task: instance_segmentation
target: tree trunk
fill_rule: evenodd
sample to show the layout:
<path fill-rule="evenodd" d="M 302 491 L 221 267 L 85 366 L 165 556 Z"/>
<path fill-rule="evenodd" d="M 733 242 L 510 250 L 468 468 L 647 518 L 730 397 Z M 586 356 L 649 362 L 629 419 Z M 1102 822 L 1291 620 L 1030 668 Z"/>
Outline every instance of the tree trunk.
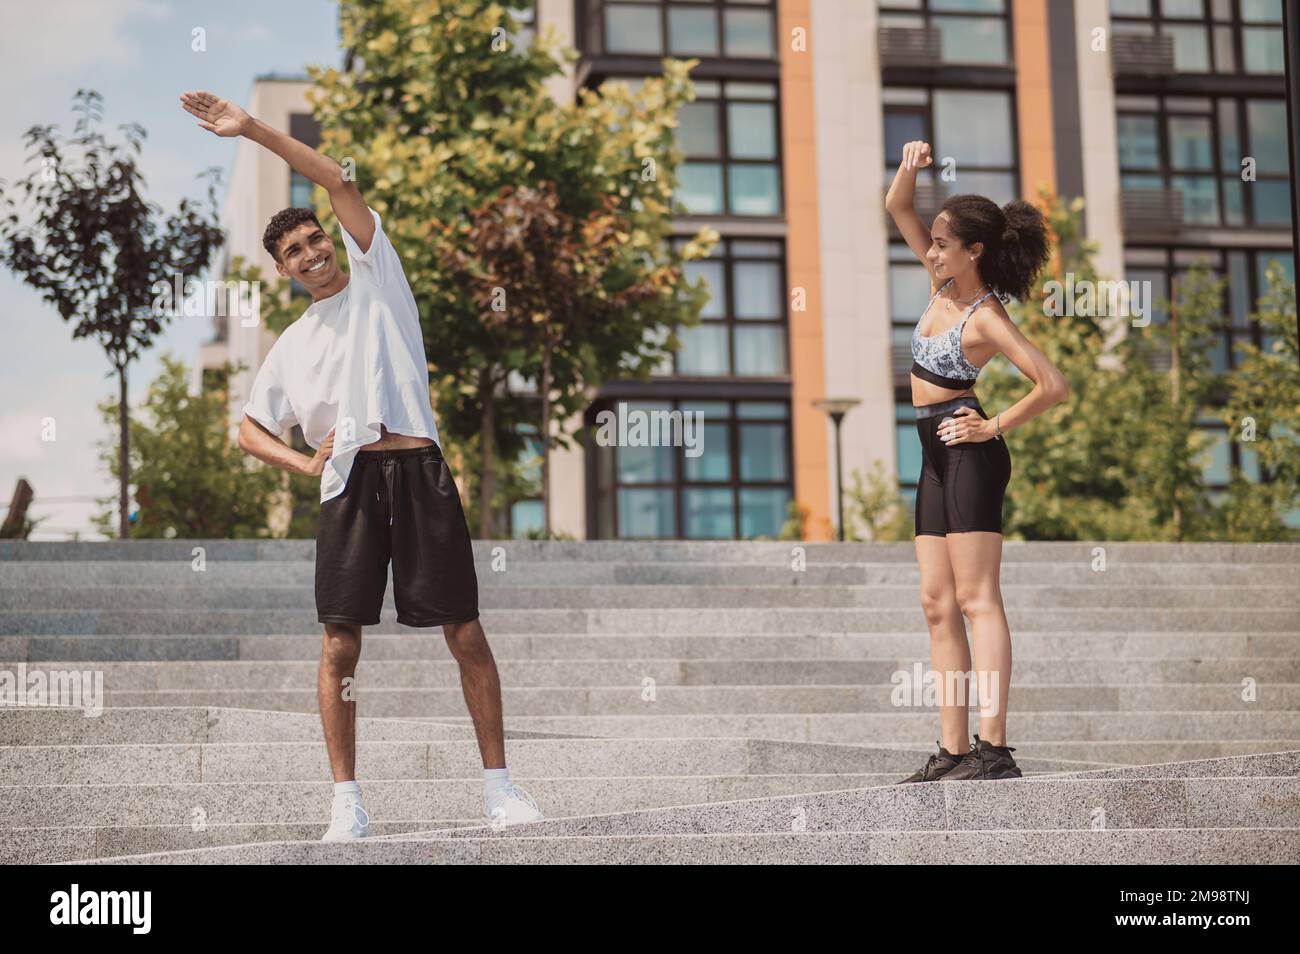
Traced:
<path fill-rule="evenodd" d="M 549 510 L 550 496 L 549 466 L 550 426 L 550 413 L 549 398 L 551 378 L 551 362 L 552 348 L 549 330 L 544 334 L 543 349 L 543 365 L 540 392 L 542 407 L 541 434 L 541 447 L 542 461 L 541 465 L 543 510 L 543 529 L 544 537 L 549 539 L 551 531 Z"/>
<path fill-rule="evenodd" d="M 126 365 L 120 363 L 117 367 L 119 378 L 119 426 L 120 430 L 119 451 L 119 539 L 127 539 L 128 535 L 129 482 L 130 478 L 129 457 L 129 425 Z"/>
<path fill-rule="evenodd" d="M 495 389 L 490 367 L 480 370 L 479 381 L 479 391 L 482 409 L 481 416 L 481 450 L 482 456 L 480 482 L 480 498 L 479 531 L 481 539 L 492 539 L 494 522 L 492 500 L 494 492 L 493 472 L 495 456 L 495 439 L 494 406 Z"/>

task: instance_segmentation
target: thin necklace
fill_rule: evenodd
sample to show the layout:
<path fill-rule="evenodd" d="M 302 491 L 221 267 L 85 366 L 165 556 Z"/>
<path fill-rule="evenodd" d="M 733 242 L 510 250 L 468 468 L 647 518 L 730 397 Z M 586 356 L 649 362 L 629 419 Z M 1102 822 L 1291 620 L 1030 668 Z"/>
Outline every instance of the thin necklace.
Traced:
<path fill-rule="evenodd" d="M 976 296 L 972 294 L 972 298 L 968 300 L 953 298 L 946 299 L 946 307 L 951 308 L 954 300 L 960 304 L 971 304 Z M 976 294 L 987 286 L 987 283 L 984 283 L 976 290 Z"/>

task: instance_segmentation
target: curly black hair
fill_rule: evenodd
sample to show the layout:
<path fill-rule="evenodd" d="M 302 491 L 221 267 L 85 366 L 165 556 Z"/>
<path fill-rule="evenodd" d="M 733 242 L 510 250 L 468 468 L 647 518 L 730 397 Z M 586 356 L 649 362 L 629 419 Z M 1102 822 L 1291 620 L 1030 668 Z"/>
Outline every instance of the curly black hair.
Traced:
<path fill-rule="evenodd" d="M 1038 208 L 1022 200 L 1013 200 L 1000 207 L 987 197 L 977 194 L 960 194 L 949 197 L 939 211 L 949 213 L 949 230 L 968 246 L 981 241 L 985 250 L 977 263 L 981 277 L 1001 297 L 1011 296 L 1022 301 L 1031 294 L 1038 275 L 1051 257 L 1050 240 L 1045 218 Z"/>
<path fill-rule="evenodd" d="M 285 233 L 307 222 L 314 222 L 318 227 L 322 227 L 313 209 L 298 207 L 290 207 L 277 212 L 271 219 L 265 231 L 262 239 L 264 247 L 277 263 L 281 262 L 279 254 L 279 242 Z"/>

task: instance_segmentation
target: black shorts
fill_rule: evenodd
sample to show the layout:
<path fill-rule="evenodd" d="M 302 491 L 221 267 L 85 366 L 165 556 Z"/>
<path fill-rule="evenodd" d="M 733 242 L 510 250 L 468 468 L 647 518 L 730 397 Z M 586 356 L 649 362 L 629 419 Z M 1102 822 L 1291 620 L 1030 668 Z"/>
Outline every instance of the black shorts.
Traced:
<path fill-rule="evenodd" d="M 317 531 L 315 593 L 319 621 L 369 625 L 379 624 L 391 558 L 398 623 L 416 628 L 472 621 L 479 617 L 477 580 L 469 531 L 452 473 L 437 444 L 407 449 L 357 452 L 344 492 L 322 503 Z"/>
<path fill-rule="evenodd" d="M 1011 458 L 1004 439 L 996 437 L 984 442 L 967 442 L 945 445 L 938 435 L 941 422 L 960 406 L 971 406 L 984 420 L 988 417 L 975 397 L 963 397 L 940 403 L 916 407 L 916 424 L 923 454 L 923 463 L 915 499 L 915 535 L 941 535 L 973 531 L 1002 532 L 1002 511 L 1005 491 L 1011 474 Z"/>

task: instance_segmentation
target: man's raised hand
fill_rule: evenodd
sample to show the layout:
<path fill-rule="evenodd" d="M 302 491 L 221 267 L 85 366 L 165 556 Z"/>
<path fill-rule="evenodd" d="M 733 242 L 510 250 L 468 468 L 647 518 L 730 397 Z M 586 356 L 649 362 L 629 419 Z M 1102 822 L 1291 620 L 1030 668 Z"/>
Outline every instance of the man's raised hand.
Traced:
<path fill-rule="evenodd" d="M 251 122 L 249 114 L 237 105 L 205 91 L 183 93 L 180 97 L 180 102 L 186 111 L 199 118 L 199 126 L 221 137 L 236 137 L 244 134 Z"/>

